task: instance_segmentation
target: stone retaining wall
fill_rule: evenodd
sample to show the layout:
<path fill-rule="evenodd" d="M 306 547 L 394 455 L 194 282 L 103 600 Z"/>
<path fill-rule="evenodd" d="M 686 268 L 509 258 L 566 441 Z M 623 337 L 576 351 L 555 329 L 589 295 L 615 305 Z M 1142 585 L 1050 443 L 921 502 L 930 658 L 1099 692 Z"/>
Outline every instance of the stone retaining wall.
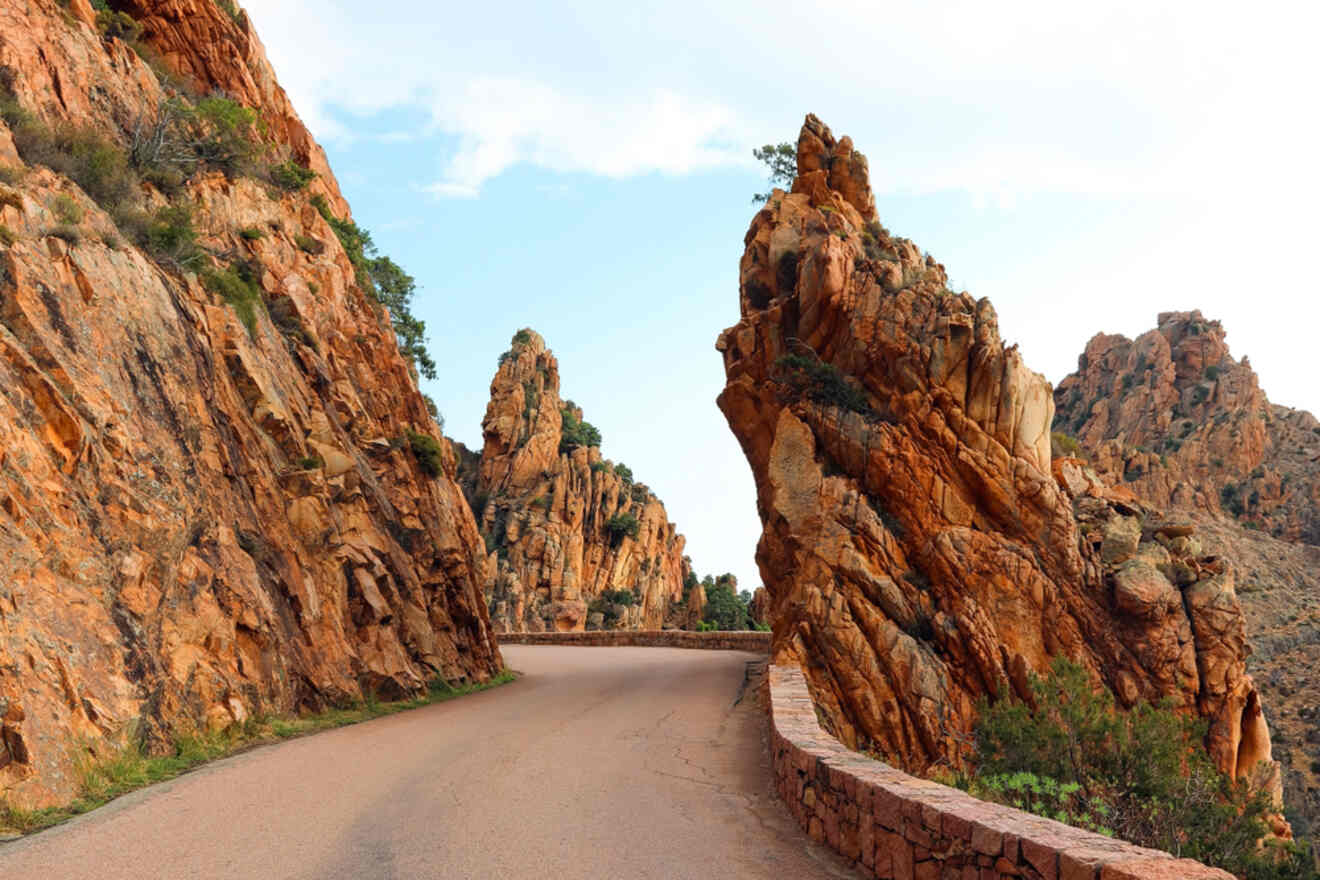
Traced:
<path fill-rule="evenodd" d="M 611 631 L 520 633 L 501 633 L 496 636 L 500 644 L 525 644 L 621 647 L 663 647 L 736 650 L 763 653 L 769 653 L 771 633 L 750 631 L 728 632 L 694 632 L 678 630 L 650 631 Z"/>
<path fill-rule="evenodd" d="M 909 775 L 850 750 L 820 728 L 803 674 L 797 667 L 771 666 L 767 678 L 771 744 L 775 782 L 790 811 L 813 840 L 824 843 L 858 864 L 867 875 L 890 880 L 989 880 L 1006 876 L 1038 880 L 1234 880 L 1227 872 L 1005 807 L 975 799 L 962 791 Z"/>

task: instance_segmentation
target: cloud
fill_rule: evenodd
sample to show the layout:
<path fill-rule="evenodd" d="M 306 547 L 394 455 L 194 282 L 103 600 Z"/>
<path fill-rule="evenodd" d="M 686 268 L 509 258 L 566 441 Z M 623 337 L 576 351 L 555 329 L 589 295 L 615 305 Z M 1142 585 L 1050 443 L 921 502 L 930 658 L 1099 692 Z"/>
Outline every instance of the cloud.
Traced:
<path fill-rule="evenodd" d="M 734 115 L 727 107 L 660 89 L 617 103 L 594 96 L 565 93 L 546 84 L 513 78 L 477 77 L 452 94 L 438 96 L 430 106 L 433 128 L 458 139 L 457 151 L 444 162 L 441 179 L 426 189 L 440 196 L 473 197 L 484 183 L 517 164 L 526 162 L 559 173 L 583 172 L 616 179 L 654 172 L 678 175 L 714 168 L 748 164 Z"/>
<path fill-rule="evenodd" d="M 438 196 L 472 198 L 492 179 L 517 165 L 618 178 L 647 173 L 684 174 L 715 168 L 751 166 L 750 146 L 791 138 L 804 111 L 813 110 L 869 152 L 876 189 L 882 192 L 966 191 L 1003 199 L 1015 193 L 1197 193 L 1212 188 L 1254 200 L 1263 189 L 1316 191 L 1315 173 L 1296 179 L 1318 141 L 1314 117 L 1301 111 L 1317 64 L 1305 41 L 1315 32 L 1317 13 L 1262 0 L 1258 16 L 1227 16 L 1191 4 L 1117 0 L 1099 9 L 1039 0 L 991 4 L 961 0 L 901 6 L 845 0 L 824 7 L 766 0 L 705 4 L 685 0 L 629 6 L 577 0 L 556 4 L 512 4 L 496 22 L 480 5 L 454 5 L 442 15 L 422 0 L 394 0 L 387 15 L 367 16 L 346 0 L 323 0 L 312 15 L 301 0 L 247 0 L 287 89 L 318 138 L 344 142 L 383 128 L 434 152 L 436 175 L 428 190 Z M 372 118 L 395 110 L 421 119 L 414 133 Z"/>

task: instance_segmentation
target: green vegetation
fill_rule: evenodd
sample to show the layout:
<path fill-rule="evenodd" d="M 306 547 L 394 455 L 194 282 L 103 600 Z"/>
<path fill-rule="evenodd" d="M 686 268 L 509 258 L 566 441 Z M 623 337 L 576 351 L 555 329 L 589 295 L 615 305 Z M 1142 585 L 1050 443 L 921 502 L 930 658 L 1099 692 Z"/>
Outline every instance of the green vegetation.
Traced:
<path fill-rule="evenodd" d="M 1211 365 L 1206 368 L 1204 373 L 1206 378 L 1212 381 L 1216 380 L 1220 374 L 1220 367 L 1216 365 Z"/>
<path fill-rule="evenodd" d="M 301 457 L 298 461 L 298 465 L 301 470 L 312 470 L 321 468 L 324 464 L 318 456 L 312 455 Z"/>
<path fill-rule="evenodd" d="M 602 441 L 601 435 L 598 429 L 584 420 L 579 420 L 573 407 L 567 401 L 561 410 L 562 425 L 559 452 L 565 454 L 578 447 L 599 447 Z"/>
<path fill-rule="evenodd" d="M 325 252 L 325 245 L 320 240 L 301 234 L 294 235 L 296 245 L 304 252 L 311 255 L 319 255 Z"/>
<path fill-rule="evenodd" d="M 1081 457 L 1081 449 L 1079 441 L 1074 437 L 1062 431 L 1051 431 L 1051 438 L 1052 454 L 1056 457 Z"/>
<path fill-rule="evenodd" d="M 627 485 L 632 485 L 634 480 L 633 473 L 630 468 L 623 463 L 619 462 L 613 466 L 613 473 L 617 476 Z"/>
<path fill-rule="evenodd" d="M 312 197 L 311 203 L 329 224 L 345 250 L 354 268 L 359 286 L 374 300 L 388 309 L 401 354 L 408 359 L 423 377 L 433 379 L 437 377 L 437 366 L 425 348 L 425 323 L 412 314 L 410 304 L 416 289 L 415 279 L 406 273 L 388 256 L 379 255 L 369 233 L 352 221 L 336 218 L 322 195 Z"/>
<path fill-rule="evenodd" d="M 1220 498 L 1222 507 L 1230 512 L 1234 517 L 1241 517 L 1247 510 L 1242 498 L 1242 490 L 1240 486 L 1232 482 L 1228 482 L 1220 489 Z"/>
<path fill-rule="evenodd" d="M 706 597 L 706 605 L 703 611 L 703 620 L 713 629 L 724 631 L 740 631 L 755 628 L 747 610 L 752 596 L 748 591 L 737 592 L 737 578 L 730 572 L 715 578 L 708 576 L 703 581 Z"/>
<path fill-rule="evenodd" d="M 241 24 L 242 14 L 234 0 L 218 0 L 218 6 L 237 24 Z"/>
<path fill-rule="evenodd" d="M 126 134 L 128 149 L 90 129 L 67 125 L 52 128 L 22 108 L 12 88 L 17 74 L 9 67 L 0 68 L 0 116 L 10 128 L 17 148 L 25 162 L 44 165 L 74 181 L 113 218 L 124 235 L 169 266 L 184 272 L 200 268 L 208 258 L 197 245 L 188 204 L 173 204 L 149 216 L 141 207 L 141 182 L 148 182 L 170 198 L 180 193 L 184 182 L 201 169 L 219 170 L 231 177 L 251 173 L 260 154 L 263 127 L 254 110 L 220 94 L 191 100 L 178 95 L 163 103 L 154 117 L 140 119 Z M 332 228 L 353 263 L 358 283 L 370 298 L 388 308 L 401 352 L 425 378 L 436 378 L 436 366 L 425 347 L 425 324 L 411 313 L 410 304 L 416 288 L 415 280 L 388 257 L 378 254 L 369 234 L 351 221 L 334 217 L 325 198 L 318 195 L 311 201 Z M 270 180 L 281 188 L 293 191 L 304 189 L 315 173 L 288 160 L 270 168 Z M 324 244 L 309 237 L 298 243 L 311 253 L 323 253 Z"/>
<path fill-rule="evenodd" d="M 239 231 L 239 236 L 246 241 L 254 241 L 263 238 L 265 233 L 259 228 L 255 227 L 245 227 Z"/>
<path fill-rule="evenodd" d="M 52 206 L 52 211 L 60 223 L 73 225 L 81 222 L 84 216 L 83 208 L 67 194 L 61 194 L 56 197 Z"/>
<path fill-rule="evenodd" d="M 209 269 L 202 272 L 201 277 L 204 285 L 223 299 L 232 307 L 250 335 L 255 333 L 258 311 L 265 307 L 260 289 L 255 282 L 251 268 L 245 263 L 237 266 L 228 266 L 218 269 Z"/>
<path fill-rule="evenodd" d="M 284 191 L 293 192 L 304 190 L 317 175 L 316 172 L 293 161 L 289 160 L 271 166 L 268 173 L 272 183 Z"/>
<path fill-rule="evenodd" d="M 10 247 L 14 245 L 18 239 L 17 235 L 7 226 L 0 224 L 0 244 L 6 247 Z"/>
<path fill-rule="evenodd" d="M 632 513 L 619 513 L 609 518 L 605 524 L 605 529 L 609 533 L 614 544 L 620 543 L 624 537 L 635 538 L 639 535 L 640 523 Z"/>
<path fill-rule="evenodd" d="M 864 392 L 850 384 L 837 367 L 814 357 L 807 357 L 800 355 L 787 355 L 778 359 L 775 364 L 781 371 L 779 379 L 796 393 L 822 405 L 839 407 L 865 415 L 871 414 L 869 402 Z"/>
<path fill-rule="evenodd" d="M 419 433 L 407 428 L 405 435 L 409 446 L 424 473 L 432 477 L 438 477 L 443 471 L 443 455 L 441 447 L 438 441 L 430 435 Z"/>
<path fill-rule="evenodd" d="M 1203 746 L 1207 723 L 1163 705 L 1140 704 L 1120 712 L 1106 687 L 1094 688 L 1084 667 L 1058 657 L 1048 678 L 1032 677 L 1031 686 L 1034 708 L 1012 697 L 981 704 L 976 732 L 978 763 L 974 774 L 954 781 L 976 795 L 1223 868 L 1249 880 L 1269 878 L 1312 878 L 1316 876 L 1302 847 L 1279 846 L 1275 852 L 1257 853 L 1257 843 L 1266 832 L 1265 819 L 1272 810 L 1267 793 L 1250 794 L 1242 783 L 1228 779 L 1215 768 Z"/>
<path fill-rule="evenodd" d="M 69 805 L 27 811 L 0 801 L 0 830 L 27 833 L 46 828 L 96 808 L 128 792 L 178 776 L 202 764 L 248 748 L 365 721 L 490 689 L 514 681 L 517 675 L 505 669 L 485 683 L 451 684 L 438 677 L 429 684 L 427 692 L 411 699 L 381 703 L 372 693 L 346 707 L 300 716 L 261 715 L 221 732 L 177 734 L 167 755 L 148 755 L 133 737 L 128 744 L 105 757 L 85 760 L 79 767 L 80 796 Z"/>
<path fill-rule="evenodd" d="M 98 11 L 96 18 L 97 29 L 105 38 L 120 39 L 127 43 L 134 43 L 141 34 L 141 27 L 133 17 L 125 12 L 112 10 L 107 7 Z"/>
<path fill-rule="evenodd" d="M 777 145 L 767 144 L 753 150 L 754 157 L 765 164 L 769 172 L 768 180 L 769 190 L 765 193 L 754 194 L 752 198 L 753 205 L 766 202 L 774 188 L 781 185 L 785 188 L 791 185 L 796 175 L 796 147 L 792 144 L 784 142 Z"/>
<path fill-rule="evenodd" d="M 175 204 L 160 208 L 151 219 L 126 218 L 124 231 L 132 237 L 136 243 L 159 261 L 183 270 L 195 269 L 204 262 L 205 256 L 197 243 L 197 234 L 193 224 L 191 208 L 185 204 Z M 232 267 L 227 267 L 220 272 L 233 273 L 237 271 Z M 259 291 L 253 283 L 252 288 L 259 300 Z M 249 276 L 245 281 L 253 281 Z"/>
<path fill-rule="evenodd" d="M 611 628 L 620 619 L 619 606 L 630 607 L 638 603 L 639 598 L 633 590 L 609 590 L 604 591 L 588 605 L 588 611 L 592 613 L 600 613 L 604 616 L 603 624 L 605 628 Z"/>

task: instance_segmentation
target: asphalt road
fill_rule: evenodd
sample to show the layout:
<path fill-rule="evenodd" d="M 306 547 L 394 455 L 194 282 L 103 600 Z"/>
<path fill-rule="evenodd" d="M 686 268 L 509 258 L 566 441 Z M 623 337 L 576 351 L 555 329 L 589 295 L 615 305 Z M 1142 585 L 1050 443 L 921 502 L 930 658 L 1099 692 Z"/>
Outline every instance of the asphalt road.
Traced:
<path fill-rule="evenodd" d="M 351 878 L 357 880 L 432 878 L 665 878 L 776 878 L 854 878 L 838 858 L 807 840 L 770 790 L 763 720 L 751 694 L 740 702 L 748 653 L 680 649 L 505 646 L 506 663 L 524 676 L 496 690 L 240 754 L 124 798 L 59 827 L 0 846 L 0 876 L 8 880 L 135 880 L 187 878 Z"/>

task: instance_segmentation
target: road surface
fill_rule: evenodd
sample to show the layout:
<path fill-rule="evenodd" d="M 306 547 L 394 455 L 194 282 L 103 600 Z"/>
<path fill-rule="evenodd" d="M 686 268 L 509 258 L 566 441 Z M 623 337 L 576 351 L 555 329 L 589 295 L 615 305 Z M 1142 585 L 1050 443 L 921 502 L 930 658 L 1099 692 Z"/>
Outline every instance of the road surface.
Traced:
<path fill-rule="evenodd" d="M 125 797 L 76 820 L 0 847 L 0 876 L 8 880 L 132 880 L 190 878 L 361 880 L 488 878 L 604 878 L 776 878 L 855 878 L 842 861 L 806 839 L 771 790 L 762 716 L 751 693 L 739 702 L 748 654 L 723 651 L 509 645 L 502 648 L 508 666 L 524 673 L 518 681 L 491 691 L 243 753 Z"/>

